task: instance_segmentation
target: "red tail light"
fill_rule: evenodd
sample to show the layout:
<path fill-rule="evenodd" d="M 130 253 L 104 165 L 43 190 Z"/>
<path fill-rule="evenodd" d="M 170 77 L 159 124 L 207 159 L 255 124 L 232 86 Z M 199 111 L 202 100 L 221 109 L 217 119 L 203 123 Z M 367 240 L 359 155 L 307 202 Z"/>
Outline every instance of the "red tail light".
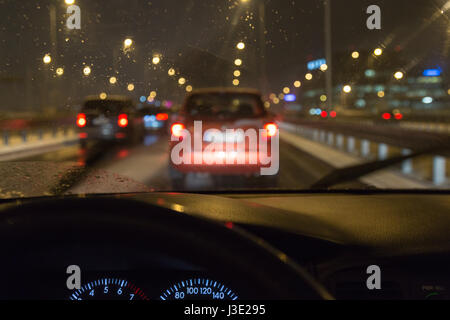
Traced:
<path fill-rule="evenodd" d="M 392 119 L 391 118 L 391 114 L 389 113 L 383 113 L 382 118 L 386 120 Z"/>
<path fill-rule="evenodd" d="M 185 128 L 186 127 L 182 124 L 180 123 L 176 123 L 172 125 L 171 128 L 172 135 L 176 137 L 180 137 L 182 136 L 182 132 Z"/>
<path fill-rule="evenodd" d="M 267 132 L 268 137 L 272 137 L 275 136 L 278 130 L 278 126 L 274 123 L 268 123 L 264 125 L 264 128 Z"/>
<path fill-rule="evenodd" d="M 335 111 L 331 111 L 330 113 L 330 117 L 335 118 L 336 118 L 337 114 L 337 112 Z"/>
<path fill-rule="evenodd" d="M 128 126 L 128 118 L 126 114 L 123 114 L 119 115 L 118 119 L 118 123 L 119 127 L 120 127 L 124 128 Z"/>
<path fill-rule="evenodd" d="M 159 113 L 156 115 L 156 119 L 159 121 L 164 121 L 168 120 L 168 114 L 166 113 Z"/>
<path fill-rule="evenodd" d="M 76 122 L 78 126 L 79 127 L 81 128 L 86 126 L 87 122 L 86 117 L 86 115 L 82 113 L 81 113 L 77 115 L 77 122 Z"/>
<path fill-rule="evenodd" d="M 394 117 L 395 117 L 396 120 L 401 120 L 403 117 L 404 116 L 400 113 L 396 113 Z"/>

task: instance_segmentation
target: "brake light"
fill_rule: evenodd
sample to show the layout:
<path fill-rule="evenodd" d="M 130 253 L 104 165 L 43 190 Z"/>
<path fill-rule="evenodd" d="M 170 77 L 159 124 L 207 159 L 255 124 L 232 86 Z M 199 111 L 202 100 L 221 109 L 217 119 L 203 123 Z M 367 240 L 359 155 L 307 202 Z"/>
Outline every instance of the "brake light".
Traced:
<path fill-rule="evenodd" d="M 159 113 L 156 115 L 156 119 L 159 121 L 164 121 L 168 120 L 168 114 L 166 113 Z"/>
<path fill-rule="evenodd" d="M 86 126 L 87 122 L 86 117 L 86 115 L 82 113 L 81 113 L 77 115 L 77 122 L 76 122 L 78 126 L 79 127 L 81 128 Z"/>
<path fill-rule="evenodd" d="M 404 116 L 400 113 L 396 113 L 394 117 L 395 117 L 396 120 L 401 120 L 403 117 Z"/>
<path fill-rule="evenodd" d="M 389 113 L 383 113 L 382 117 L 384 120 L 388 120 L 391 119 L 391 114 Z"/>
<path fill-rule="evenodd" d="M 267 123 L 264 127 L 264 128 L 267 132 L 268 137 L 272 137 L 275 136 L 278 130 L 278 126 L 274 123 Z"/>
<path fill-rule="evenodd" d="M 185 129 L 185 126 L 183 124 L 179 123 L 176 123 L 172 125 L 171 130 L 173 136 L 177 137 L 181 137 L 184 129 Z"/>
<path fill-rule="evenodd" d="M 119 115 L 118 119 L 118 123 L 119 127 L 120 127 L 124 128 L 128 126 L 128 118 L 126 114 L 123 114 Z"/>

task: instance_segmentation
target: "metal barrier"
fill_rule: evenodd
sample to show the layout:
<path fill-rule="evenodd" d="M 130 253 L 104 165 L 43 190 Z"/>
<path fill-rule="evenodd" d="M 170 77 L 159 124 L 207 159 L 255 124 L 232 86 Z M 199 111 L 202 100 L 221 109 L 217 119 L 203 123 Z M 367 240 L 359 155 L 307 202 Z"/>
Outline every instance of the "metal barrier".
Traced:
<path fill-rule="evenodd" d="M 389 145 L 385 143 L 376 142 L 365 139 L 359 139 L 353 136 L 318 129 L 289 123 L 282 123 L 281 128 L 301 135 L 309 139 L 326 145 L 356 156 L 367 159 L 375 159 L 384 160 L 388 158 L 391 150 L 395 150 L 404 155 L 410 154 L 412 150 L 406 149 L 399 149 L 399 147 Z M 431 167 L 430 178 L 432 182 L 435 186 L 445 186 L 448 182 L 447 171 L 448 159 L 441 155 L 431 155 L 431 163 L 426 165 Z M 400 172 L 405 175 L 419 177 L 415 171 L 413 158 L 403 162 L 400 166 Z M 359 148 L 357 148 L 357 141 L 359 141 Z"/>

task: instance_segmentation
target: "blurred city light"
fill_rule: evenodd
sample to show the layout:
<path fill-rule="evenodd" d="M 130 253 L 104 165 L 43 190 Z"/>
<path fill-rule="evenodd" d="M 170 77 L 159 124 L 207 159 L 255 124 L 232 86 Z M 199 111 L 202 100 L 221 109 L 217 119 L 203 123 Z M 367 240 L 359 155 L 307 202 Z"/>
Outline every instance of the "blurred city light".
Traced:
<path fill-rule="evenodd" d="M 160 56 L 159 55 L 155 55 L 154 57 L 153 55 L 152 63 L 155 65 L 159 64 L 161 60 Z"/>
<path fill-rule="evenodd" d="M 351 55 L 353 59 L 358 59 L 360 55 L 358 51 L 356 51 L 352 52 L 352 55 Z"/>
<path fill-rule="evenodd" d="M 178 80 L 178 82 L 180 85 L 184 85 L 186 83 L 186 79 L 182 77 Z"/>
<path fill-rule="evenodd" d="M 433 102 L 433 98 L 431 97 L 424 97 L 422 100 L 423 103 L 425 104 L 429 104 Z"/>
<path fill-rule="evenodd" d="M 325 72 L 328 68 L 327 64 L 323 64 L 320 66 L 320 70 L 324 72 L 324 70 Z"/>
<path fill-rule="evenodd" d="M 242 60 L 240 59 L 236 59 L 234 62 L 235 65 L 237 66 L 241 66 L 242 64 Z"/>
<path fill-rule="evenodd" d="M 290 88 L 286 87 L 283 88 L 283 93 L 285 94 L 289 94 L 290 92 Z"/>
<path fill-rule="evenodd" d="M 294 82 L 294 86 L 297 88 L 301 87 L 301 82 L 297 80 L 297 81 Z"/>
<path fill-rule="evenodd" d="M 343 92 L 348 93 L 350 93 L 352 91 L 352 87 L 349 85 L 345 85 L 343 88 Z"/>
<path fill-rule="evenodd" d="M 423 71 L 423 76 L 428 77 L 436 77 L 441 75 L 441 70 L 439 69 L 427 69 Z"/>
<path fill-rule="evenodd" d="M 127 90 L 129 91 L 133 91 L 135 88 L 134 84 L 130 83 L 129 85 L 128 83 Z"/>
<path fill-rule="evenodd" d="M 75 2 L 75 0 L 65 0 L 65 4 L 69 5 L 73 5 Z"/>
<path fill-rule="evenodd" d="M 171 68 L 168 70 L 168 75 L 171 76 L 175 75 L 175 69 Z"/>
<path fill-rule="evenodd" d="M 186 92 L 192 92 L 193 88 L 191 85 L 187 85 L 189 86 L 186 86 Z"/>
<path fill-rule="evenodd" d="M 234 74 L 235 77 L 239 77 L 241 74 L 242 73 L 238 70 L 235 70 L 233 74 Z"/>
<path fill-rule="evenodd" d="M 377 97 L 383 98 L 385 96 L 385 92 L 383 91 L 378 91 L 377 95 L 379 96 Z"/>
<path fill-rule="evenodd" d="M 403 78 L 404 76 L 403 72 L 399 71 L 397 71 L 396 73 L 395 71 L 394 78 L 398 80 L 399 80 Z"/>
<path fill-rule="evenodd" d="M 233 81 L 233 85 L 236 86 L 237 86 L 241 83 L 240 82 L 238 79 L 234 79 Z"/>
<path fill-rule="evenodd" d="M 305 79 L 308 80 L 312 80 L 313 76 L 311 73 L 307 73 L 305 76 Z"/>
<path fill-rule="evenodd" d="M 56 73 L 58 76 L 62 76 L 64 73 L 64 69 L 61 67 L 60 67 L 56 69 Z"/>
<path fill-rule="evenodd" d="M 101 100 L 105 100 L 107 98 L 107 94 L 104 92 L 102 92 L 99 96 Z"/>
<path fill-rule="evenodd" d="M 285 94 L 284 100 L 287 102 L 292 102 L 296 101 L 296 95 L 292 94 L 287 94 L 286 96 Z"/>
<path fill-rule="evenodd" d="M 88 66 L 86 66 L 85 68 L 84 66 L 83 73 L 85 76 L 89 76 L 91 73 L 91 68 Z"/>
<path fill-rule="evenodd" d="M 237 47 L 237 49 L 241 50 L 245 49 L 245 44 L 243 42 L 239 42 L 236 47 Z"/>
<path fill-rule="evenodd" d="M 320 99 L 322 102 L 326 102 L 327 100 L 327 96 L 326 95 L 322 95 L 321 94 Z"/>
<path fill-rule="evenodd" d="M 51 63 L 52 60 L 50 55 L 48 54 L 47 54 L 43 57 L 43 61 L 46 65 L 47 64 Z"/>
<path fill-rule="evenodd" d="M 378 56 L 382 55 L 383 51 L 381 48 L 377 48 L 374 50 L 374 54 L 377 56 Z"/>
<path fill-rule="evenodd" d="M 109 78 L 109 83 L 112 84 L 116 84 L 117 80 L 117 78 L 113 76 Z"/>
<path fill-rule="evenodd" d="M 128 38 L 124 40 L 124 47 L 127 48 L 131 47 L 133 43 L 133 40 L 129 38 Z"/>

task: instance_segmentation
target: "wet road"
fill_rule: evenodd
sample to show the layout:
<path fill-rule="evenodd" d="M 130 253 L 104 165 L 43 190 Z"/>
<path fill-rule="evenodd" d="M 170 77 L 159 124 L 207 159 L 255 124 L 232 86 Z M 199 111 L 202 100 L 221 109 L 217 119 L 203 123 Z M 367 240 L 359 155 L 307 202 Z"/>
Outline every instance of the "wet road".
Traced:
<path fill-rule="evenodd" d="M 167 191 L 174 190 L 169 178 L 168 169 L 169 158 L 168 143 L 169 136 L 154 134 L 147 134 L 142 143 L 133 145 L 126 144 L 114 145 L 90 145 L 86 148 L 80 148 L 77 144 L 64 147 L 59 150 L 22 160 L 23 161 L 75 162 L 86 165 L 90 168 L 100 169 L 126 177 L 156 190 Z M 273 187 L 284 189 L 308 189 L 310 185 L 333 169 L 330 165 L 318 160 L 283 141 L 280 141 L 280 168 L 278 182 Z M 185 188 L 192 191 L 211 190 L 217 190 L 231 188 L 239 188 L 252 189 L 265 188 L 260 186 L 258 181 L 254 182 L 247 179 L 232 179 L 234 183 L 230 187 L 229 183 L 222 185 L 212 181 L 211 177 L 206 176 L 188 175 Z"/>

